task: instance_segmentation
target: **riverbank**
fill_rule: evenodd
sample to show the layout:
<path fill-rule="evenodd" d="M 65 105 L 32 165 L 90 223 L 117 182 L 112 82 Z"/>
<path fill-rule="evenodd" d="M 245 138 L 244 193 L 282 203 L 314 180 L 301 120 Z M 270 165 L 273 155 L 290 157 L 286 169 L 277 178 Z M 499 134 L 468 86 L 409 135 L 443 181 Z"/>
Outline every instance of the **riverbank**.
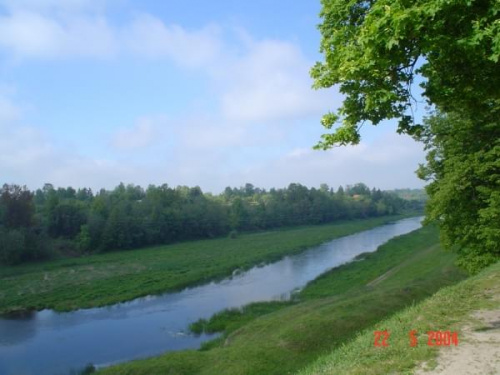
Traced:
<path fill-rule="evenodd" d="M 302 371 L 299 375 L 336 374 L 376 374 L 399 373 L 436 374 L 489 374 L 497 373 L 500 336 L 498 325 L 498 319 L 500 312 L 500 262 L 484 270 L 479 274 L 456 285 L 444 288 L 428 299 L 417 305 L 404 310 L 353 337 L 348 344 L 322 357 Z M 438 340 L 432 340 L 433 346 L 428 345 L 430 331 L 457 332 L 457 340 L 449 345 L 436 345 Z M 373 346 L 375 330 L 386 330 L 390 332 L 389 345 L 383 348 Z M 416 346 L 410 347 L 409 331 L 415 330 Z"/>
<path fill-rule="evenodd" d="M 318 358 L 352 339 L 357 333 L 401 309 L 429 296 L 443 286 L 452 285 L 466 276 L 454 266 L 455 254 L 442 251 L 439 245 L 437 229 L 433 227 L 426 227 L 409 234 L 395 238 L 379 248 L 377 252 L 365 255 L 363 261 L 349 263 L 324 274 L 303 289 L 294 303 L 255 304 L 239 313 L 227 312 L 201 326 L 200 330 L 224 331 L 222 338 L 203 345 L 203 350 L 192 350 L 167 353 L 159 357 L 127 363 L 102 370 L 102 374 L 161 374 L 165 373 L 186 374 L 275 374 L 292 373 L 306 366 Z"/>
<path fill-rule="evenodd" d="M 143 296 L 163 293 L 180 289 L 230 275 L 236 269 L 247 269 L 258 264 L 275 261 L 287 255 L 296 253 L 330 240 L 372 228 L 405 217 L 401 215 L 315 226 L 311 226 L 245 234 L 241 234 L 236 238 L 225 238 L 188 242 L 164 246 L 95 255 L 81 258 L 69 259 L 11 267 L 0 267 L 0 313 L 31 310 L 39 310 L 47 308 L 63 311 L 107 305 L 129 300 Z"/>

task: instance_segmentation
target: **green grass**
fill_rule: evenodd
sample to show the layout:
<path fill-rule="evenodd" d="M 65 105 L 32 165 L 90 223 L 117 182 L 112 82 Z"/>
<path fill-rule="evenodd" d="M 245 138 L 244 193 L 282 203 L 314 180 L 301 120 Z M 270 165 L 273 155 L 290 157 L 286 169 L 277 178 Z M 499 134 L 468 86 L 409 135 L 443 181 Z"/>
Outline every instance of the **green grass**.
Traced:
<path fill-rule="evenodd" d="M 199 329 L 224 330 L 223 336 L 198 351 L 192 350 L 167 353 L 158 357 L 126 363 L 101 370 L 104 374 L 287 374 L 295 372 L 350 340 L 356 334 L 398 311 L 429 296 L 443 286 L 452 285 L 466 276 L 454 266 L 455 255 L 442 251 L 438 244 L 438 234 L 435 228 L 427 227 L 407 235 L 396 238 L 379 248 L 378 252 L 366 256 L 366 260 L 351 263 L 328 272 L 304 288 L 298 295 L 298 302 L 287 304 L 271 303 L 266 311 L 265 303 L 254 305 L 239 313 L 223 312 L 207 322 L 201 322 Z"/>
<path fill-rule="evenodd" d="M 411 374 L 417 365 L 426 363 L 429 370 L 437 364 L 436 359 L 438 353 L 437 346 L 427 346 L 427 331 L 443 331 L 458 332 L 459 346 L 461 338 L 461 329 L 464 325 L 472 322 L 470 315 L 474 310 L 500 308 L 500 301 L 493 297 L 500 295 L 500 262 L 491 266 L 479 274 L 456 285 L 444 288 L 428 299 L 419 304 L 406 309 L 360 333 L 347 344 L 320 358 L 298 374 L 302 375 L 337 374 L 386 374 L 390 373 Z M 374 346 L 374 330 L 389 330 L 389 347 L 379 348 Z M 412 329 L 417 331 L 418 344 L 415 348 L 409 345 L 409 333 Z"/>
<path fill-rule="evenodd" d="M 228 275 L 237 268 L 245 269 L 260 263 L 275 261 L 288 254 L 296 253 L 329 240 L 378 226 L 401 216 L 379 218 L 344 222 L 318 226 L 310 226 L 247 234 L 243 234 L 234 239 L 225 238 L 178 243 L 178 244 L 102 254 L 85 257 L 10 267 L 0 267 L 0 313 L 33 309 L 52 308 L 61 311 L 107 305 L 147 295 L 163 293 Z"/>
<path fill-rule="evenodd" d="M 190 331 L 197 334 L 204 333 L 211 333 L 227 331 L 233 331 L 248 322 L 258 317 L 280 309 L 293 304 L 295 302 L 289 301 L 274 301 L 270 302 L 258 302 L 249 304 L 240 309 L 238 308 L 227 309 L 213 315 L 209 320 L 201 319 L 190 325 Z"/>

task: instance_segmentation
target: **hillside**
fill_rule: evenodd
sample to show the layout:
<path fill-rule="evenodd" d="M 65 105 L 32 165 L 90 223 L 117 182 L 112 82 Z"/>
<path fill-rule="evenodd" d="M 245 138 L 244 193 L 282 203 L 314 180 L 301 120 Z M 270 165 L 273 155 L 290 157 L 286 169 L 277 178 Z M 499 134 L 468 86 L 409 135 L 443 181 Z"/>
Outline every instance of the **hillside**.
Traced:
<path fill-rule="evenodd" d="M 500 332 L 499 328 L 500 308 L 500 263 L 496 263 L 479 274 L 456 285 L 444 288 L 431 297 L 392 316 L 363 331 L 345 345 L 320 358 L 298 374 L 302 375 L 325 374 L 385 374 L 389 373 L 446 374 L 498 374 L 500 370 Z M 458 345 L 442 346 L 428 346 L 428 331 L 443 331 L 458 332 Z M 374 334 L 375 330 L 388 330 L 390 334 L 389 347 L 374 347 Z M 409 334 L 410 330 L 415 330 L 418 343 L 417 347 L 411 347 Z"/>

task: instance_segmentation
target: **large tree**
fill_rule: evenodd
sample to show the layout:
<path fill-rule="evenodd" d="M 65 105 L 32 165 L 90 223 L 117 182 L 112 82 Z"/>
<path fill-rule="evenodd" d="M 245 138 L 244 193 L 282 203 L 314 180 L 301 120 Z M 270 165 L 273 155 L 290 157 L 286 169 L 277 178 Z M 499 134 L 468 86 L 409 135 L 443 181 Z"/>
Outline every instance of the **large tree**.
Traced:
<path fill-rule="evenodd" d="M 3 218 L 1 218 L 0 223 L 3 222 L 6 227 L 10 229 L 27 228 L 33 225 L 34 208 L 33 199 L 33 194 L 24 186 L 4 184 L 0 191 L 0 205 L 4 207 L 1 211 L 3 212 Z"/>
<path fill-rule="evenodd" d="M 427 221 L 439 221 L 441 227 L 441 236 L 443 244 L 448 248 L 456 248 L 459 253 L 459 265 L 473 273 L 499 259 L 500 253 L 500 126 L 495 126 L 483 128 L 455 113 L 446 114 L 437 113 L 425 121 L 424 128 L 420 138 L 425 144 L 428 151 L 426 164 L 419 167 L 418 175 L 431 183 L 426 187 L 430 197 L 427 207 Z"/>
<path fill-rule="evenodd" d="M 338 112 L 325 114 L 322 125 L 331 130 L 337 124 L 334 131 L 323 135 L 316 148 L 326 149 L 335 145 L 356 144 L 360 141 L 360 127 L 365 123 L 376 125 L 386 119 L 397 119 L 399 123 L 398 131 L 412 135 L 425 142 L 428 151 L 427 164 L 421 167 L 420 176 L 430 181 L 429 219 L 436 219 L 442 228 L 444 245 L 458 248 L 462 265 L 473 272 L 498 259 L 500 252 L 500 168 L 499 164 L 500 102 L 500 2 L 496 0 L 322 0 L 321 23 L 319 27 L 322 35 L 321 48 L 325 61 L 316 63 L 311 72 L 316 89 L 338 85 L 345 98 Z M 423 124 L 416 123 L 412 115 L 414 83 L 418 76 L 421 82 L 422 94 L 438 112 Z"/>

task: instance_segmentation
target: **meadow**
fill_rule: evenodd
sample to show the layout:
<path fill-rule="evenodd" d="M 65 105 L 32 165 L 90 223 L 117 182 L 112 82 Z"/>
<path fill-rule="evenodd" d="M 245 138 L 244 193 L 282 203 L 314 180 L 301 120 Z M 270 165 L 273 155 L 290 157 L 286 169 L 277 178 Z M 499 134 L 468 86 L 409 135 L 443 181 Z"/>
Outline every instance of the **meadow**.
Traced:
<path fill-rule="evenodd" d="M 378 218 L 339 222 L 332 224 L 288 228 L 277 230 L 241 234 L 234 238 L 222 238 L 185 242 L 169 245 L 99 254 L 88 256 L 12 266 L 0 266 L 0 313 L 19 312 L 48 308 L 63 311 L 107 305 L 129 300 L 143 296 L 162 293 L 228 276 L 236 269 L 247 269 L 255 265 L 275 261 L 286 255 L 297 253 L 311 247 L 336 238 L 372 228 L 404 216 L 386 216 Z"/>
<path fill-rule="evenodd" d="M 428 346 L 428 331 L 457 332 L 457 341 L 450 346 L 469 340 L 463 335 L 465 326 L 468 331 L 483 331 L 492 329 L 474 317 L 475 312 L 481 310 L 499 310 L 500 302 L 497 297 L 500 292 L 500 263 L 496 263 L 483 271 L 479 274 L 455 285 L 441 289 L 435 294 L 421 303 L 407 308 L 380 322 L 372 328 L 363 331 L 351 338 L 348 343 L 325 355 L 298 373 L 302 375 L 333 374 L 333 373 L 359 375 L 370 374 L 374 375 L 392 373 L 410 374 L 417 368 L 433 373 L 438 364 L 437 360 L 439 345 Z M 390 332 L 388 346 L 383 348 L 374 346 L 374 329 L 382 329 Z M 411 348 L 409 334 L 412 330 L 417 341 L 415 346 Z"/>

